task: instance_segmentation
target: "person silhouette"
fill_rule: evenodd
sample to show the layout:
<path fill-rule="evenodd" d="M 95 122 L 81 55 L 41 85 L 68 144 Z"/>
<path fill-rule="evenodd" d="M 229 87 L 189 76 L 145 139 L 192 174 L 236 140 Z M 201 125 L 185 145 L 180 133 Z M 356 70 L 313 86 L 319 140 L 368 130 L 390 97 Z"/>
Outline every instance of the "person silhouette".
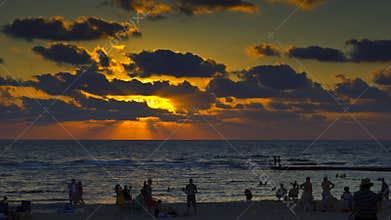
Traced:
<path fill-rule="evenodd" d="M 185 187 L 184 191 L 187 197 L 187 215 L 191 214 L 189 212 L 190 207 L 192 206 L 194 211 L 194 214 L 197 215 L 197 210 L 196 197 L 196 193 L 198 193 L 197 186 L 193 183 L 193 179 L 189 179 L 189 184 Z"/>

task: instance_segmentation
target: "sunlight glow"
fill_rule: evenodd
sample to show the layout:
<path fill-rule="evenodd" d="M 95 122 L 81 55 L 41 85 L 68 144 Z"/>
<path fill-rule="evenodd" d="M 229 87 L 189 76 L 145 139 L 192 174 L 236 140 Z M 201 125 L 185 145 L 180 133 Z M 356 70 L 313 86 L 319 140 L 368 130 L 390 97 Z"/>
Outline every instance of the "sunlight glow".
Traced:
<path fill-rule="evenodd" d="M 138 95 L 134 95 L 132 96 L 107 96 L 107 98 L 122 101 L 126 101 L 145 102 L 150 108 L 157 109 L 162 109 L 166 110 L 170 112 L 175 112 L 175 108 L 170 99 L 157 96 L 146 96 Z"/>

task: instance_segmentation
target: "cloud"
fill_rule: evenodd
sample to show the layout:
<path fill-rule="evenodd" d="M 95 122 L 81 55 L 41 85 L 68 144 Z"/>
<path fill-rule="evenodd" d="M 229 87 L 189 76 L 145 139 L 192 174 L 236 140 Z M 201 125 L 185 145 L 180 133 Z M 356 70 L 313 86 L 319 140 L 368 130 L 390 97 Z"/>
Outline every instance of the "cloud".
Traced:
<path fill-rule="evenodd" d="M 351 50 L 349 54 L 352 61 L 357 62 L 384 62 L 391 61 L 391 40 L 374 40 L 364 39 L 362 40 L 353 39 L 346 41 L 346 45 L 350 46 Z"/>
<path fill-rule="evenodd" d="M 32 18 L 17 18 L 10 23 L 5 25 L 2 31 L 6 34 L 18 38 L 22 38 L 27 40 L 40 39 L 46 40 L 65 41 L 94 40 L 104 38 L 111 36 L 121 37 L 125 38 L 130 37 L 136 37 L 140 36 L 140 32 L 133 25 L 126 23 L 119 23 L 105 20 L 93 17 L 81 17 L 73 21 L 66 21 L 61 17 L 53 17 L 49 18 L 39 17 L 35 18 L 31 17 Z"/>
<path fill-rule="evenodd" d="M 288 48 L 286 53 L 288 56 L 297 58 L 302 59 L 313 59 L 324 62 L 343 62 L 347 61 L 347 59 L 342 51 L 338 50 L 339 49 L 328 48 L 324 48 L 317 46 L 311 46 L 303 48 L 300 48 L 292 46 L 293 47 Z"/>
<path fill-rule="evenodd" d="M 388 69 L 384 69 L 377 71 L 375 71 L 372 75 L 373 80 L 376 84 L 384 86 L 390 86 L 391 84 L 391 70 L 389 67 Z"/>
<path fill-rule="evenodd" d="M 88 51 L 81 47 L 79 47 L 75 45 L 60 43 L 56 43 L 54 44 L 50 44 L 49 47 L 36 46 L 33 49 L 34 52 L 49 60 L 51 60 L 60 63 L 66 63 L 74 65 L 77 65 L 90 64 L 94 62 L 91 56 L 88 52 Z"/>
<path fill-rule="evenodd" d="M 285 3 L 286 3 L 294 5 L 303 9 L 311 9 L 323 4 L 327 1 L 325 0 L 269 0 L 269 2 L 276 3 L 280 3 L 278 2 Z"/>
<path fill-rule="evenodd" d="M 164 18 L 170 13 L 182 13 L 189 16 L 193 15 L 208 14 L 214 13 L 222 11 L 233 11 L 247 13 L 254 13 L 260 10 L 257 5 L 249 1 L 243 0 L 174 0 L 167 2 L 152 0 L 113 0 L 113 4 L 123 9 L 130 11 L 136 12 L 148 18 L 153 19 L 159 19 Z"/>
<path fill-rule="evenodd" d="M 215 94 L 218 97 L 252 98 L 270 98 L 275 99 L 300 101 L 301 100 L 319 102 L 334 102 L 330 94 L 331 92 L 324 89 L 321 84 L 314 82 L 308 78 L 305 73 L 298 73 L 289 66 L 287 65 L 276 65 L 272 66 L 268 65 L 260 65 L 247 70 L 243 70 L 239 75 L 240 81 L 234 81 L 228 78 L 220 77 L 216 77 L 210 81 L 205 90 Z"/>
<path fill-rule="evenodd" d="M 350 79 L 340 75 L 336 76 L 338 77 L 343 81 L 341 82 L 336 84 L 335 92 L 340 95 L 346 96 L 355 99 L 370 99 L 385 100 L 389 98 L 389 95 L 384 91 L 376 87 L 368 85 L 369 84 L 360 78 Z"/>
<path fill-rule="evenodd" d="M 68 90 L 67 94 L 72 96 L 79 93 L 80 90 L 96 95 L 104 97 L 109 96 L 130 96 L 134 95 L 151 96 L 158 96 L 170 99 L 178 109 L 190 110 L 194 108 L 199 109 L 206 109 L 216 102 L 215 96 L 211 93 L 205 92 L 185 81 L 176 85 L 169 84 L 169 81 L 156 81 L 148 83 L 144 83 L 135 79 L 128 81 L 118 79 L 114 79 L 110 81 L 104 75 L 94 68 L 82 68 L 75 74 L 61 72 L 56 74 L 47 74 L 35 76 L 35 79 L 25 82 L 25 86 L 31 86 L 46 92 L 51 95 L 60 95 L 66 90 Z"/>
<path fill-rule="evenodd" d="M 217 77 L 210 81 L 206 88 L 209 92 L 213 93 L 218 97 L 225 97 L 248 98 L 264 98 L 277 96 L 278 92 L 274 91 L 275 90 L 260 85 L 255 81 L 241 81 L 235 82 L 230 79 L 221 77 Z"/>
<path fill-rule="evenodd" d="M 166 75 L 178 77 L 210 77 L 217 73 L 225 73 L 226 69 L 225 64 L 219 64 L 212 60 L 208 59 L 204 59 L 198 56 L 191 53 L 180 53 L 174 52 L 170 50 L 158 50 L 154 51 L 144 51 L 138 54 L 129 54 L 130 57 L 134 62 L 140 71 L 133 72 L 132 76 L 144 77 L 148 77 L 152 75 Z"/>
<path fill-rule="evenodd" d="M 348 50 L 344 51 L 339 49 L 316 46 L 301 47 L 293 46 L 286 48 L 285 55 L 300 59 L 307 59 L 316 60 L 322 62 L 386 62 L 391 61 L 391 40 L 372 40 L 364 39 L 362 40 L 352 39 L 345 42 L 346 46 L 348 46 Z M 256 57 L 273 56 L 281 56 L 281 49 L 276 45 L 263 43 L 263 44 L 252 46 L 246 49 L 249 54 Z"/>
<path fill-rule="evenodd" d="M 59 100 L 47 99 L 49 100 L 26 98 L 22 98 L 23 107 L 19 107 L 15 105 L 6 106 L 2 106 L 0 112 L 4 113 L 2 117 L 7 117 L 7 119 L 24 119 L 28 121 L 31 121 L 35 119 L 37 115 L 42 114 L 44 106 L 51 106 L 48 110 L 51 114 L 43 114 L 39 121 L 36 123 L 47 124 L 57 123 L 57 120 L 61 122 L 70 121 L 110 120 L 137 120 L 144 117 L 158 117 L 165 121 L 170 121 L 178 118 L 181 116 L 176 116 L 165 110 L 149 108 L 146 103 L 132 102 L 119 101 L 112 99 L 106 100 L 79 96 L 77 105 Z M 56 101 L 54 105 L 51 104 Z M 53 116 L 56 120 L 51 117 Z"/>
<path fill-rule="evenodd" d="M 220 11 L 235 11 L 247 13 L 254 13 L 259 10 L 258 6 L 251 2 L 244 0 L 175 0 L 177 6 L 181 12 L 188 15 L 192 15 L 207 14 L 214 13 Z"/>
<path fill-rule="evenodd" d="M 132 11 L 147 17 L 148 18 L 153 19 L 157 19 L 164 18 L 166 14 L 172 11 L 172 6 L 168 4 L 162 2 L 158 2 L 155 0 L 113 0 L 113 4 L 123 9 L 128 11 Z"/>
<path fill-rule="evenodd" d="M 103 49 L 99 49 L 95 52 L 98 54 L 99 64 L 103 67 L 109 67 L 110 65 L 110 60 L 111 60 L 109 56 L 107 54 Z"/>
<path fill-rule="evenodd" d="M 252 68 L 245 72 L 245 76 L 248 81 L 255 80 L 265 86 L 277 90 L 283 90 L 296 89 L 302 87 L 311 86 L 311 81 L 307 78 L 306 73 L 298 73 L 292 68 L 288 65 L 263 65 L 257 66 Z"/>
<path fill-rule="evenodd" d="M 263 43 L 259 45 L 255 45 L 247 48 L 246 50 L 249 55 L 256 57 L 275 56 L 280 56 L 281 54 L 279 46 L 275 44 L 273 44 Z"/>

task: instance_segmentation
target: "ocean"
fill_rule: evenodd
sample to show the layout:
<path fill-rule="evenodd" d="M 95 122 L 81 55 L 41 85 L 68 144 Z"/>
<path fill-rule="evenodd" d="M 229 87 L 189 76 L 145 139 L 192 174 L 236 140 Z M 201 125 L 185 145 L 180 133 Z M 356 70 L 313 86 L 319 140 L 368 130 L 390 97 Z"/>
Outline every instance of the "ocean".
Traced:
<path fill-rule="evenodd" d="M 327 175 L 336 186 L 332 193 L 339 199 L 345 185 L 356 191 L 361 179 L 369 176 L 375 184 L 374 191 L 380 190 L 379 176 L 391 183 L 391 172 L 335 170 L 331 171 L 307 170 L 274 170 L 270 168 L 273 155 L 281 155 L 282 166 L 305 166 L 316 167 L 327 166 L 350 167 L 370 166 L 379 167 L 391 167 L 390 150 L 391 142 L 387 141 L 379 143 L 371 141 L 321 141 L 314 143 L 310 141 L 83 141 L 79 142 L 71 141 L 19 141 L 11 145 L 12 141 L 0 141 L 0 177 L 1 181 L 0 196 L 7 195 L 11 201 L 29 200 L 37 204 L 66 202 L 67 198 L 67 183 L 73 178 L 82 181 L 84 186 L 84 198 L 87 203 L 115 203 L 114 185 L 119 184 L 132 186 L 133 195 L 138 194 L 144 181 L 149 178 L 153 179 L 153 196 L 167 202 L 185 202 L 185 197 L 182 189 L 191 177 L 199 188 L 198 201 L 205 202 L 217 202 L 240 201 L 244 199 L 243 191 L 247 188 L 252 189 L 255 200 L 267 200 L 274 199 L 273 184 L 283 183 L 288 189 L 290 183 L 295 180 L 302 184 L 306 176 L 311 176 L 314 188 L 314 197 L 320 198 L 320 186 L 323 176 Z M 258 186 L 260 178 L 269 179 L 269 186 L 265 187 Z M 346 178 L 335 177 L 341 173 L 346 174 Z"/>

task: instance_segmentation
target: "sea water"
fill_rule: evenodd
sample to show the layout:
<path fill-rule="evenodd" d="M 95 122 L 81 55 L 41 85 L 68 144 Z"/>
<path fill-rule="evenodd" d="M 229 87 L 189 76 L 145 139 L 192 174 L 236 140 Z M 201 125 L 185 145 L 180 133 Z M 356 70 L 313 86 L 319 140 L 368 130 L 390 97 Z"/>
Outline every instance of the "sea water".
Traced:
<path fill-rule="evenodd" d="M 252 189 L 255 200 L 275 199 L 273 187 L 281 182 L 288 188 L 295 179 L 301 184 L 308 175 L 312 178 L 315 198 L 319 198 L 321 192 L 320 185 L 323 177 L 327 175 L 336 186 L 332 193 L 339 198 L 345 186 L 349 186 L 353 192 L 358 189 L 361 178 L 370 177 L 375 184 L 374 191 L 380 190 L 380 183 L 376 180 L 381 176 L 391 183 L 391 172 L 377 172 L 341 170 L 337 171 L 306 171 L 270 170 L 273 155 L 279 155 L 283 166 L 339 166 L 354 167 L 358 166 L 391 167 L 390 147 L 391 142 L 355 141 L 321 141 L 314 143 L 310 141 L 83 141 L 79 142 L 69 141 L 0 141 L 0 195 L 7 195 L 10 200 L 30 200 L 34 203 L 55 203 L 67 201 L 67 184 L 73 178 L 82 181 L 84 188 L 84 197 L 87 203 L 114 203 L 114 186 L 118 184 L 132 186 L 132 194 L 137 195 L 146 179 L 153 178 L 153 196 L 166 202 L 185 202 L 185 196 L 182 189 L 187 183 L 189 178 L 193 178 L 199 189 L 198 202 L 218 202 L 239 201 L 244 199 L 244 188 Z M 268 187 L 258 187 L 259 179 L 269 179 Z M 336 174 L 346 174 L 346 178 L 337 178 Z"/>

